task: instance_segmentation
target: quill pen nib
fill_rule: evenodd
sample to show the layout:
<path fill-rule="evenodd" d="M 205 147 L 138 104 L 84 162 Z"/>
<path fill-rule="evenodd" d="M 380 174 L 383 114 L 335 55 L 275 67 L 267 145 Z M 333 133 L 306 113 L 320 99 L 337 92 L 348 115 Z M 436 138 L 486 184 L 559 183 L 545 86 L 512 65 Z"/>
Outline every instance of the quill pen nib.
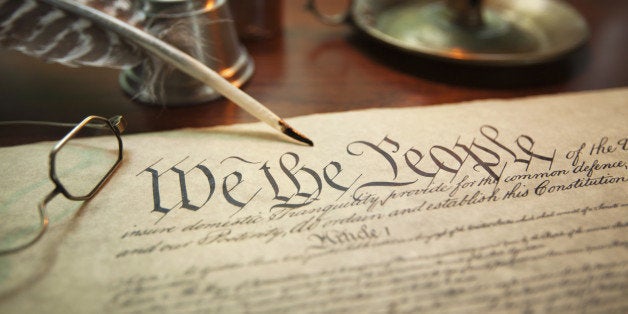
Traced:
<path fill-rule="evenodd" d="M 314 146 L 314 145 L 313 141 L 308 138 L 304 135 L 298 131 L 294 129 L 283 120 L 282 119 L 278 121 L 281 128 L 282 133 L 302 143 L 306 144 L 310 146 Z"/>

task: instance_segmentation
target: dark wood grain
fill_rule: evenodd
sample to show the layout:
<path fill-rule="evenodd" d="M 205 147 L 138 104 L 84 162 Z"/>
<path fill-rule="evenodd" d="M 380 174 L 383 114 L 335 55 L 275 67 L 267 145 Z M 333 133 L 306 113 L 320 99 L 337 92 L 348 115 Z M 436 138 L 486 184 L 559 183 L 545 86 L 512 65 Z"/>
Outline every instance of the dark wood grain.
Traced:
<path fill-rule="evenodd" d="M 348 25 L 334 27 L 321 24 L 303 8 L 303 1 L 284 1 L 283 35 L 270 40 L 248 41 L 244 42 L 256 64 L 255 74 L 243 89 L 284 118 L 315 113 L 334 112 L 379 107 L 420 106 L 489 98 L 508 98 L 542 94 L 621 87 L 628 85 L 628 1 L 610 0 L 574 0 L 568 1 L 586 18 L 591 30 L 591 37 L 586 45 L 561 59 L 541 65 L 510 68 L 465 66 L 414 57 L 388 49 L 361 35 Z M 180 107 L 151 106 L 135 103 L 122 92 L 118 84 L 118 71 L 105 69 L 69 68 L 53 64 L 47 64 L 12 51 L 0 51 L 0 120 L 31 119 L 75 122 L 90 114 L 106 116 L 121 114 L 128 119 L 130 133 L 251 122 L 256 120 L 232 103 L 223 99 L 199 105 Z M 55 139 L 63 132 L 45 128 L 22 127 L 16 128 L 0 127 L 0 145 L 4 146 L 46 139 Z"/>

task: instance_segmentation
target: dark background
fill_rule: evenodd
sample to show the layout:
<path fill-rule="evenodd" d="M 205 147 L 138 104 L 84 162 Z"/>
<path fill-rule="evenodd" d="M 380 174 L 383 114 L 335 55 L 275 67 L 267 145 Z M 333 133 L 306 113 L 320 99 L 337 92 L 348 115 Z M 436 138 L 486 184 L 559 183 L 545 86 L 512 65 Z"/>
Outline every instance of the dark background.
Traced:
<path fill-rule="evenodd" d="M 283 35 L 271 39 L 243 41 L 255 62 L 255 73 L 243 89 L 283 118 L 316 113 L 334 112 L 379 107 L 421 106 L 490 98 L 507 98 L 628 86 L 628 0 L 568 0 L 589 24 L 591 35 L 586 45 L 558 60 L 533 66 L 505 67 L 468 66 L 420 58 L 388 49 L 359 33 L 348 25 L 334 26 L 323 25 L 303 8 L 304 2 L 289 0 L 283 4 Z M 253 117 L 229 101 L 222 99 L 199 105 L 180 107 L 149 106 L 131 101 L 119 88 L 117 70 L 89 68 L 71 68 L 42 62 L 12 51 L 0 51 L 0 120 L 41 120 L 77 122 L 87 115 L 111 116 L 123 114 L 129 123 L 127 132 L 133 133 L 189 127 L 200 127 L 257 121 Z M 47 127 L 4 127 L 0 128 L 0 146 L 56 139 L 68 130 L 57 131 Z"/>

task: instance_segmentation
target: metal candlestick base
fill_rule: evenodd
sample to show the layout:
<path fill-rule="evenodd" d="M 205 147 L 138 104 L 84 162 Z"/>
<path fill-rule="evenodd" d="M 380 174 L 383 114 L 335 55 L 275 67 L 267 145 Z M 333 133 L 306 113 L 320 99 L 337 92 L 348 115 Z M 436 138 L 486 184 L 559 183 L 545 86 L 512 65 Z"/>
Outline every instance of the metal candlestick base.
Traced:
<path fill-rule="evenodd" d="M 310 0 L 309 7 L 325 22 L 350 22 L 373 38 L 392 46 L 419 55 L 466 63 L 497 65 L 517 65 L 544 62 L 562 55 L 583 44 L 588 36 L 588 29 L 585 21 L 571 6 L 559 0 L 370 0 L 353 0 L 350 12 L 336 16 L 322 15 L 316 8 L 315 0 Z"/>

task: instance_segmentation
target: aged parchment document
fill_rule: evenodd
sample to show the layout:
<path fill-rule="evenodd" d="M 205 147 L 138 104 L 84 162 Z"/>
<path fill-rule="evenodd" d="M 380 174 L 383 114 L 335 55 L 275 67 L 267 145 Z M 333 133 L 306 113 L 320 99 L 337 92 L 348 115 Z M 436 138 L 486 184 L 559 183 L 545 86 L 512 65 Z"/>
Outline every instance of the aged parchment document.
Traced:
<path fill-rule="evenodd" d="M 264 124 L 253 124 L 124 136 L 124 161 L 108 184 L 90 202 L 74 202 L 58 197 L 48 206 L 52 224 L 42 240 L 27 250 L 0 258 L 0 313 L 169 313 L 173 312 L 198 313 L 308 313 L 312 312 L 469 313 L 504 312 L 627 313 L 628 307 L 628 88 L 509 100 L 490 100 L 425 108 L 380 109 L 292 118 L 290 123 L 316 141 L 313 148 L 287 142 Z M 36 204 L 53 188 L 47 177 L 47 156 L 51 142 L 0 149 L 0 212 L 17 208 L 35 217 Z M 99 166 L 88 154 L 76 164 L 86 173 Z"/>

